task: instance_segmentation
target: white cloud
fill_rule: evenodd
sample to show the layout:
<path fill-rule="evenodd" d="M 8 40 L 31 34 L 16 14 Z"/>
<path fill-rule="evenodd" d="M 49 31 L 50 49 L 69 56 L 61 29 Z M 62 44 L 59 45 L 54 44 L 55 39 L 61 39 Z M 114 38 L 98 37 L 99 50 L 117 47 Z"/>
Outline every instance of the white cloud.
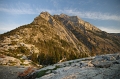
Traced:
<path fill-rule="evenodd" d="M 78 16 L 82 18 L 94 19 L 97 20 L 95 19 L 100 20 L 110 20 L 119 21 L 120 23 L 120 15 L 113 14 L 107 13 L 97 12 L 83 11 L 79 11 L 76 9 L 67 9 L 69 8 L 65 9 L 57 9 L 59 10 L 49 9 L 41 8 L 37 6 L 37 7 L 34 5 L 31 6 L 30 4 L 20 3 L 16 3 L 18 4 L 10 5 L 4 4 L 0 4 L 0 12 L 2 12 L 14 14 L 38 14 L 43 11 L 47 11 L 51 14 L 59 14 L 64 13 L 69 15 Z M 1 25 L 5 26 L 3 27 L 0 26 L 0 32 L 3 31 L 8 31 L 15 28 L 17 26 L 23 25 L 21 24 L 16 24 L 12 23 L 14 24 L 9 24 L 3 25 L 5 24 L 0 24 Z M 104 31 L 106 31 L 110 33 L 112 32 L 117 33 L 119 32 L 120 34 L 120 30 L 116 28 L 117 29 L 113 28 L 112 28 L 98 27 Z M 55 7 L 57 5 L 55 1 L 54 3 Z M 6 27 L 8 28 L 3 28 Z"/>
<path fill-rule="evenodd" d="M 19 9 L 15 8 L 17 9 L 13 8 L 0 8 L 0 11 L 6 12 L 14 14 L 35 14 L 34 11 L 33 11 L 30 9 Z"/>
<path fill-rule="evenodd" d="M 37 6 L 35 8 L 35 5 L 30 6 L 32 5 L 29 4 L 21 3 L 17 3 L 13 5 L 9 5 L 5 4 L 7 5 L 0 4 L 0 12 L 4 12 L 14 14 L 39 14 L 39 12 L 43 11 L 47 11 L 51 13 L 52 14 L 57 14 L 64 13 L 70 15 L 76 15 L 82 18 L 94 19 L 103 20 L 111 20 L 120 21 L 120 15 L 111 14 L 107 13 L 96 12 L 84 11 L 79 11 L 76 9 L 62 9 L 64 10 L 60 9 L 56 10 L 52 9 L 47 9 L 41 8 Z M 56 4 L 55 0 L 54 2 L 53 0 L 54 4 Z"/>
<path fill-rule="evenodd" d="M 89 12 L 85 11 L 87 12 L 83 11 L 79 12 L 81 11 L 69 10 L 65 10 L 65 12 L 67 12 L 69 14 L 76 15 L 82 18 L 94 19 L 103 20 L 111 20 L 120 21 L 120 15 L 116 15 L 107 13 L 95 12 L 90 12 L 88 11 Z"/>
<path fill-rule="evenodd" d="M 34 10 L 31 8 L 29 4 L 22 3 L 18 3 L 14 5 L 7 5 L 3 4 L 5 5 L 1 4 L 0 5 L 0 12 L 4 12 L 14 14 L 35 14 Z"/>
<path fill-rule="evenodd" d="M 69 15 L 78 16 L 82 18 L 85 18 L 97 20 L 109 20 L 120 21 L 120 15 L 111 14 L 107 13 L 95 12 L 91 12 L 87 11 L 89 12 L 85 11 L 87 12 L 83 11 L 79 11 L 68 9 L 60 10 L 56 10 L 42 9 L 37 9 L 37 11 L 47 11 L 52 14 L 57 14 L 64 13 Z"/>
<path fill-rule="evenodd" d="M 110 27 L 106 28 L 105 26 L 99 26 L 99 28 L 103 31 L 105 31 L 109 33 L 120 33 L 120 30 L 116 28 L 108 28 Z"/>

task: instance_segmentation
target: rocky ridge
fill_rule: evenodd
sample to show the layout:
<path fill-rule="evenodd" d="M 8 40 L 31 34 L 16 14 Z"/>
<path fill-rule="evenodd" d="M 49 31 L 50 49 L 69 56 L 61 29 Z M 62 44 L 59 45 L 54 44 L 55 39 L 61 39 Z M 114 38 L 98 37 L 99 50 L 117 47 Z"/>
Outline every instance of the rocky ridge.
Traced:
<path fill-rule="evenodd" d="M 26 56 L 28 60 L 31 60 L 36 63 L 44 65 L 55 64 L 53 63 L 62 62 L 68 60 L 76 59 L 86 57 L 103 54 L 114 53 L 119 52 L 120 50 L 120 39 L 119 35 L 115 35 L 106 33 L 107 32 L 102 31 L 93 25 L 85 21 L 84 21 L 77 16 L 69 16 L 64 14 L 56 15 L 52 15 L 47 12 L 41 12 L 30 24 L 24 25 L 17 28 L 6 33 L 0 35 L 0 54 L 6 55 L 9 56 L 14 57 L 20 60 L 23 56 Z"/>
<path fill-rule="evenodd" d="M 109 34 L 106 32 L 101 30 L 88 22 L 84 21 L 78 17 L 76 16 L 70 16 L 63 14 L 59 15 L 54 15 L 54 17 L 58 19 L 62 24 L 63 22 L 63 25 L 73 33 L 77 39 L 81 42 L 88 48 L 92 55 L 93 54 L 112 53 L 116 51 L 117 49 L 119 52 L 120 42 L 119 37 L 120 39 L 120 37 L 116 35 Z M 113 48 L 114 45 L 117 48 Z"/>

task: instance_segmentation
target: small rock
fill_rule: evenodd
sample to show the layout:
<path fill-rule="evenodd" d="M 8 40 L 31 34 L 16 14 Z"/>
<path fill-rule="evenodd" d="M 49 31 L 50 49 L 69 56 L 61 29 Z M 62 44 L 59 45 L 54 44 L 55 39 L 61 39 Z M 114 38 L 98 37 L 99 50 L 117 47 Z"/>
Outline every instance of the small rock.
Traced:
<path fill-rule="evenodd" d="M 120 64 L 120 59 L 115 61 L 118 62 L 116 63 Z"/>
<path fill-rule="evenodd" d="M 75 63 L 75 65 L 79 67 L 81 65 L 79 63 Z"/>
<path fill-rule="evenodd" d="M 104 58 L 102 56 L 98 56 L 94 58 L 93 61 L 104 61 Z"/>
<path fill-rule="evenodd" d="M 28 60 L 28 59 L 24 54 L 21 59 Z"/>
<path fill-rule="evenodd" d="M 70 66 L 70 64 L 68 63 L 65 64 L 66 66 Z"/>
<path fill-rule="evenodd" d="M 92 61 L 88 62 L 88 66 L 91 67 L 95 66 L 90 62 Z"/>
<path fill-rule="evenodd" d="M 79 68 L 80 64 L 78 63 L 72 63 L 71 66 L 73 67 L 78 66 Z"/>
<path fill-rule="evenodd" d="M 50 70 L 45 73 L 48 74 L 52 72 Z"/>
<path fill-rule="evenodd" d="M 75 63 L 72 63 L 71 66 L 74 67 L 75 67 Z"/>
<path fill-rule="evenodd" d="M 88 66 L 88 63 L 90 62 L 86 61 L 82 61 L 78 64 L 80 64 L 80 67 L 84 67 Z"/>
<path fill-rule="evenodd" d="M 116 60 L 116 58 L 112 56 L 103 56 L 101 57 L 105 59 L 103 60 L 111 61 Z"/>
<path fill-rule="evenodd" d="M 52 73 L 57 74 L 57 71 L 53 70 L 52 69 Z"/>
<path fill-rule="evenodd" d="M 119 60 L 120 58 L 120 54 L 117 54 L 116 59 L 117 60 Z"/>

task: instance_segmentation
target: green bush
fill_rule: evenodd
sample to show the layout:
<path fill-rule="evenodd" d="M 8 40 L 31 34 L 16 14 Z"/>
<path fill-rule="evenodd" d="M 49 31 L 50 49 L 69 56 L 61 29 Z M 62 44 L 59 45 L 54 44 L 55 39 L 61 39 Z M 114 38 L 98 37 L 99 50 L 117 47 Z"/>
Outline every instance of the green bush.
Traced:
<path fill-rule="evenodd" d="M 56 70 L 56 69 L 61 67 L 59 66 L 55 66 L 55 68 L 53 69 L 41 70 L 43 71 L 38 72 L 36 78 L 39 78 L 47 74 L 46 72 L 49 71 L 53 72 L 52 71 L 52 70 Z"/>

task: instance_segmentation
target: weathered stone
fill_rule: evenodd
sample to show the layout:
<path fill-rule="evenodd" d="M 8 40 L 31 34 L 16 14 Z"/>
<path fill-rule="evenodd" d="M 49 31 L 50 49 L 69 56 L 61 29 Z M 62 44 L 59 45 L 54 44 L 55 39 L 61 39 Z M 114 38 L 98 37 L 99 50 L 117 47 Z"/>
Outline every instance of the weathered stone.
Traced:
<path fill-rule="evenodd" d="M 94 61 L 96 62 L 92 62 L 92 63 L 95 67 L 106 68 L 110 67 L 112 64 L 112 62 L 108 61 L 103 62 L 99 61 Z"/>
<path fill-rule="evenodd" d="M 74 63 L 72 63 L 71 66 L 74 67 L 77 65 Z"/>
<path fill-rule="evenodd" d="M 58 73 L 54 70 L 52 70 L 52 73 L 56 74 Z"/>
<path fill-rule="evenodd" d="M 82 63 L 80 67 L 85 67 L 89 65 L 86 63 Z"/>
<path fill-rule="evenodd" d="M 92 61 L 88 62 L 88 66 L 91 67 L 95 66 L 90 62 Z"/>
<path fill-rule="evenodd" d="M 112 56 L 102 56 L 103 59 L 108 61 L 112 61 L 117 59 L 116 58 Z"/>
<path fill-rule="evenodd" d="M 52 72 L 50 70 L 45 73 L 48 74 Z"/>
<path fill-rule="evenodd" d="M 21 59 L 28 60 L 27 56 L 23 55 L 21 58 Z"/>
<path fill-rule="evenodd" d="M 119 59 L 115 61 L 118 62 L 116 63 L 120 64 L 120 59 Z"/>
<path fill-rule="evenodd" d="M 98 56 L 96 57 L 92 60 L 93 62 L 96 61 L 104 61 L 104 58 L 102 56 Z"/>
<path fill-rule="evenodd" d="M 116 60 L 119 60 L 120 58 L 120 54 L 117 54 L 116 56 Z"/>
<path fill-rule="evenodd" d="M 73 60 L 72 61 L 71 65 L 73 66 L 68 66 L 68 68 L 66 64 L 66 67 L 59 68 L 55 70 L 52 71 L 52 74 L 50 73 L 38 79 L 119 79 L 120 75 L 119 77 L 120 73 L 120 64 L 115 64 L 114 62 L 116 61 L 114 60 L 115 61 L 111 60 L 112 59 L 108 60 L 105 58 L 103 58 L 106 57 L 107 57 L 107 56 L 105 56 L 102 58 L 102 56 L 101 56 L 97 57 L 100 58 L 98 60 L 96 56 L 96 58 L 92 60 L 88 60 L 90 61 L 84 59 L 84 61 L 81 59 L 79 62 L 77 62 Z M 64 62 L 60 64 L 63 65 L 63 64 L 71 62 L 70 60 L 69 62 Z M 78 66 L 80 65 L 81 67 L 82 68 L 78 67 L 77 67 L 76 68 L 77 64 L 78 63 Z M 91 64 L 95 66 L 90 67 Z M 108 56 L 109 57 L 112 57 L 112 55 L 111 55 Z"/>
<path fill-rule="evenodd" d="M 69 63 L 65 63 L 65 66 L 70 66 L 70 64 Z"/>
<path fill-rule="evenodd" d="M 99 74 L 95 76 L 90 79 L 103 79 L 103 74 Z"/>

